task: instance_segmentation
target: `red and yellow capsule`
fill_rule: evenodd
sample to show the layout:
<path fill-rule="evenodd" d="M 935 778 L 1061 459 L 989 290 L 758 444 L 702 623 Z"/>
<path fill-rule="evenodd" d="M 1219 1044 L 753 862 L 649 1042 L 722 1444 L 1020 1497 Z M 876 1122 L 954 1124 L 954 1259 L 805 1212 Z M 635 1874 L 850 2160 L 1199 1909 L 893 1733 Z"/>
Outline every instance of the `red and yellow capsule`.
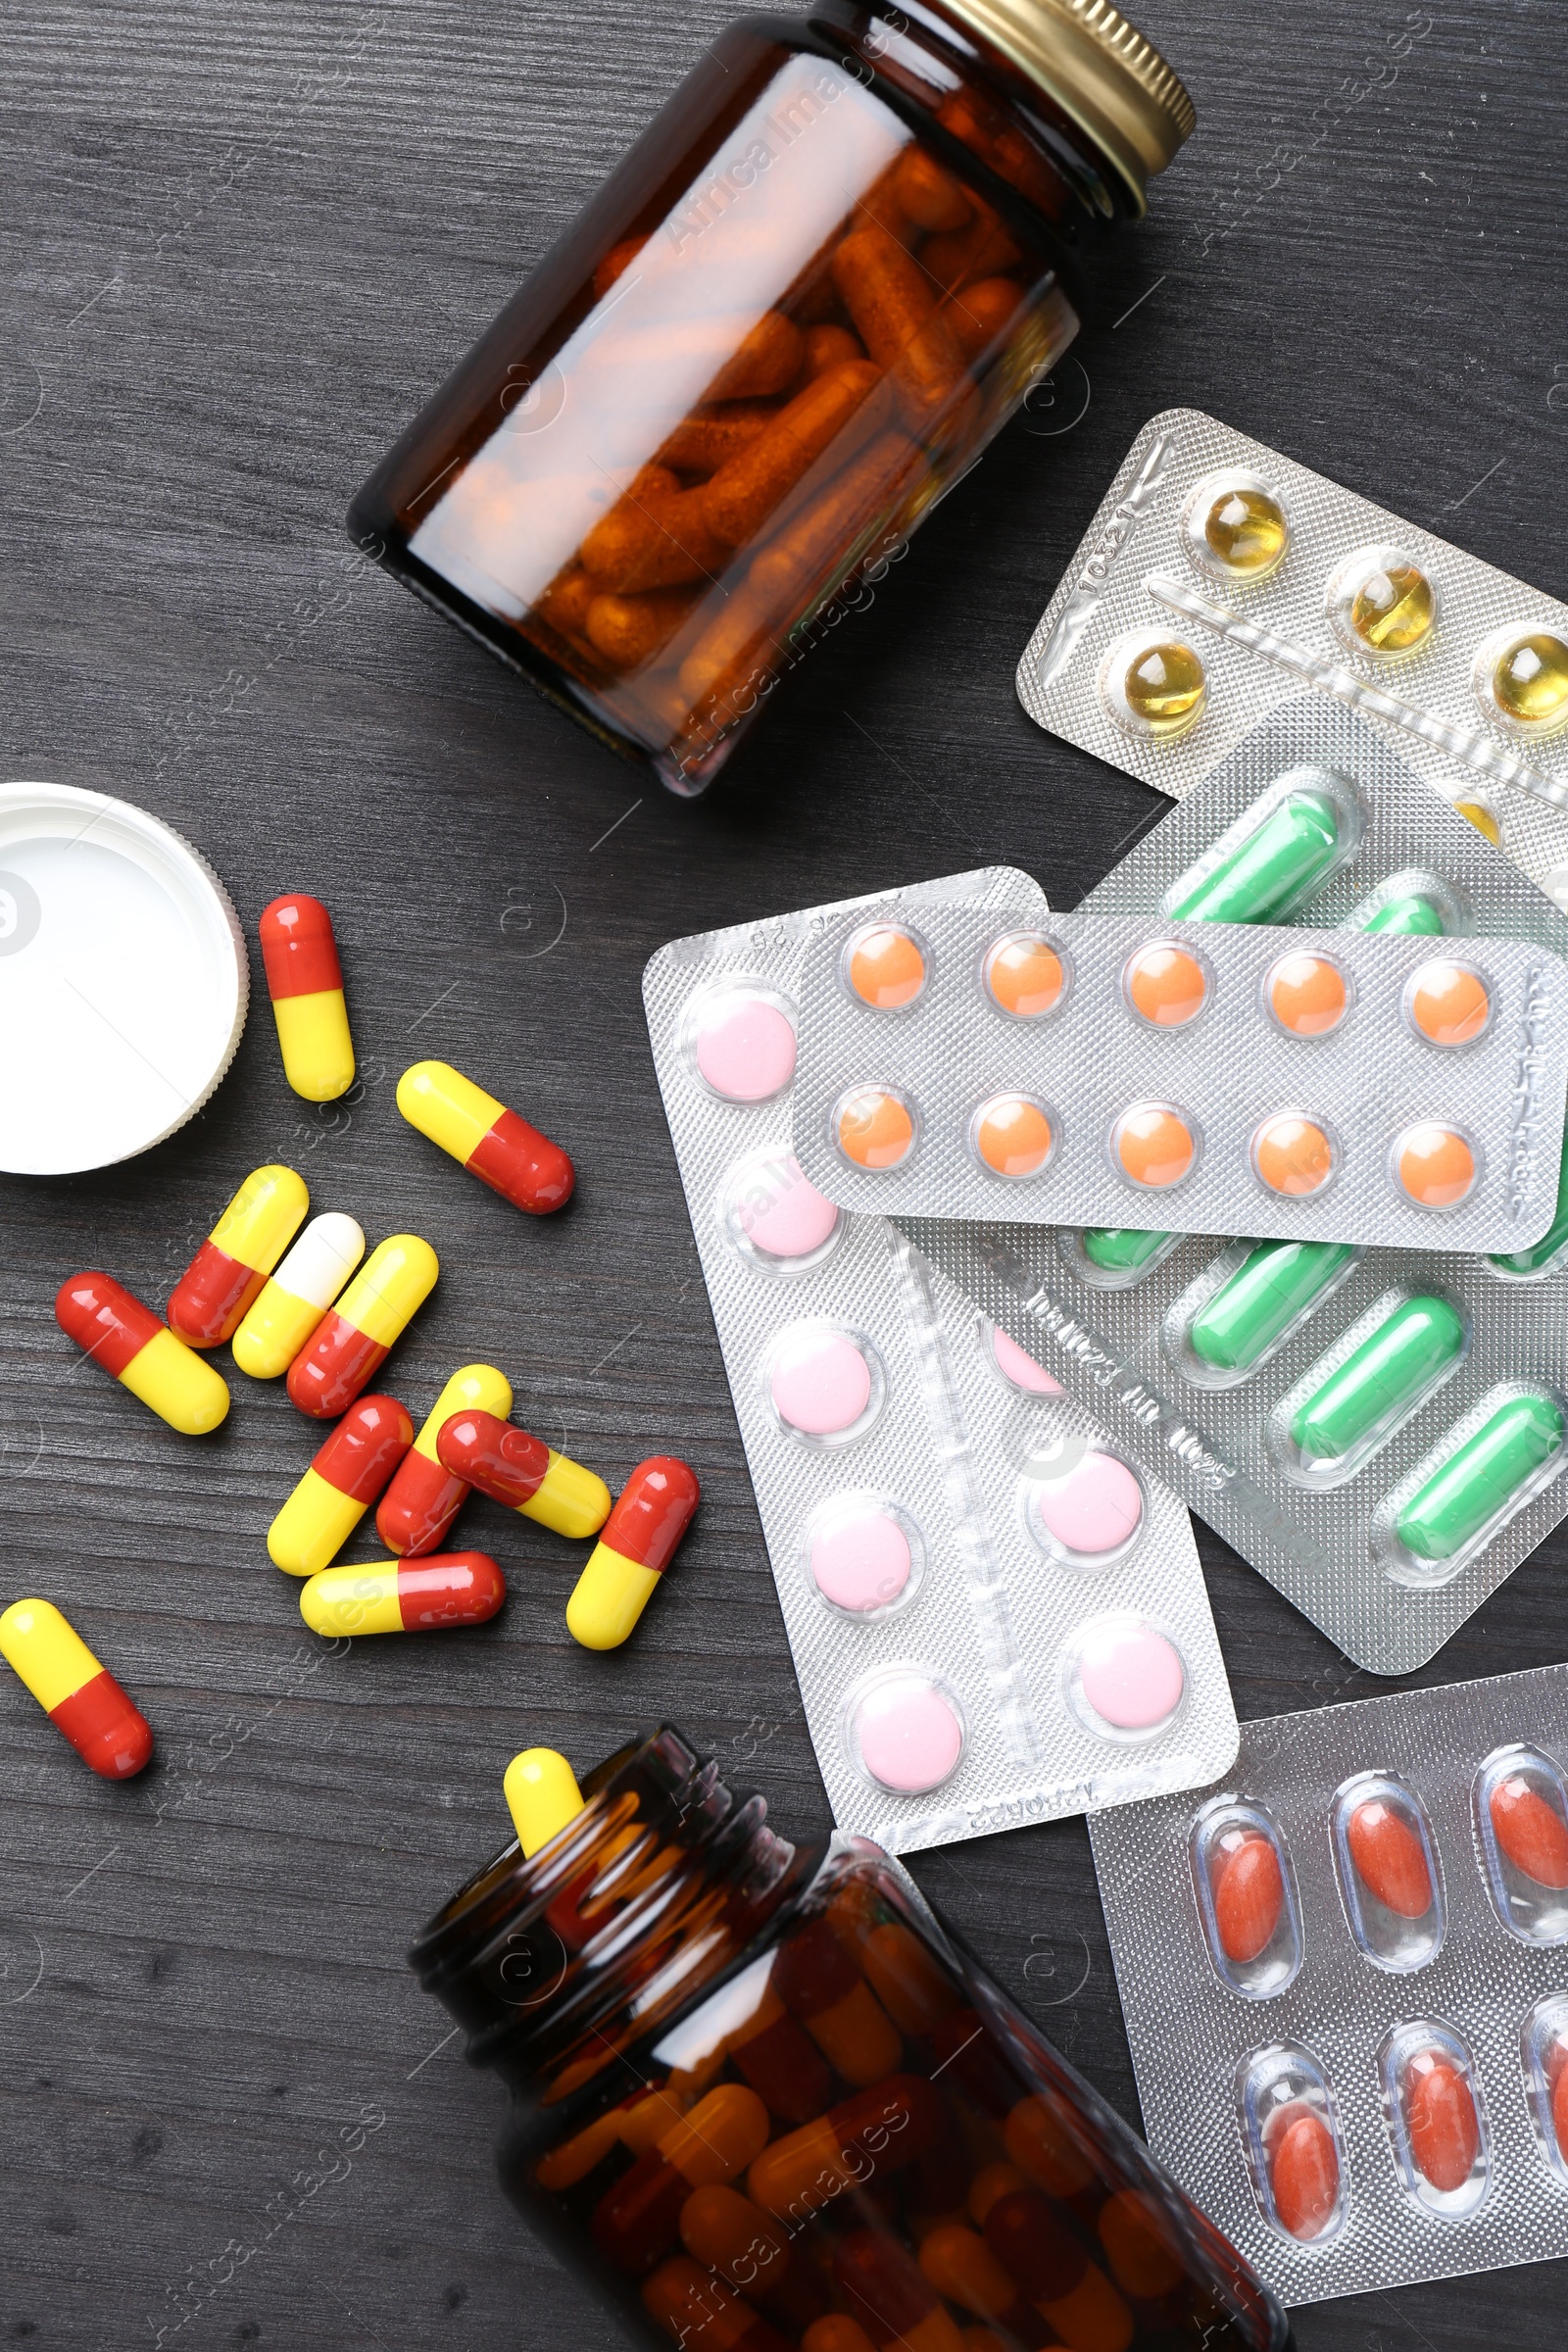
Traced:
<path fill-rule="evenodd" d="M 467 1410 L 455 1413 L 438 1430 L 435 1446 L 442 1465 L 467 1486 L 568 1538 L 578 1540 L 600 1532 L 611 1512 L 612 1498 L 606 1483 L 596 1474 L 491 1411 Z"/>
<path fill-rule="evenodd" d="M 259 929 L 265 968 L 288 1084 L 300 1097 L 316 1102 L 336 1100 L 353 1084 L 356 1064 L 331 916 L 319 901 L 302 893 L 275 899 L 262 913 Z"/>
<path fill-rule="evenodd" d="M 449 1418 L 469 1406 L 504 1416 L 511 1410 L 513 1389 L 503 1373 L 492 1366 L 480 1363 L 463 1366 L 447 1382 L 381 1500 L 376 1513 L 376 1530 L 389 1551 L 400 1556 L 416 1556 L 435 1549 L 451 1527 L 469 1491 L 469 1484 L 443 1464 L 437 1454 L 437 1436 Z"/>
<path fill-rule="evenodd" d="M 88 1270 L 69 1278 L 56 1297 L 56 1318 L 66 1335 L 172 1428 L 184 1435 L 207 1434 L 223 1420 L 229 1408 L 229 1392 L 218 1372 L 177 1339 L 156 1315 L 104 1271 Z"/>
<path fill-rule="evenodd" d="M 303 1222 L 309 1206 L 309 1192 L 301 1176 L 283 1165 L 268 1165 L 253 1171 L 231 1200 L 171 1296 L 168 1312 L 169 1327 L 191 1348 L 214 1348 L 233 1337 Z"/>
<path fill-rule="evenodd" d="M 566 1606 L 566 1627 L 581 1645 L 600 1651 L 620 1645 L 632 1632 L 669 1563 L 697 1508 L 701 1490 L 695 1473 L 679 1458 L 655 1456 L 636 1466 L 615 1503 Z"/>
<path fill-rule="evenodd" d="M 544 1847 L 585 1808 L 570 1762 L 557 1751 L 538 1747 L 519 1752 L 510 1763 L 504 1777 L 504 1791 L 524 1858 L 529 1858 Z"/>
<path fill-rule="evenodd" d="M 115 1780 L 130 1778 L 145 1768 L 153 1752 L 153 1734 L 144 1717 L 57 1608 L 45 1599 L 30 1597 L 13 1602 L 0 1616 L 0 1652 L 82 1759 L 100 1776 Z"/>
<path fill-rule="evenodd" d="M 384 1241 L 361 1269 L 333 1308 L 324 1315 L 310 1344 L 291 1364 L 286 1385 L 293 1403 L 315 1418 L 337 1418 L 368 1383 L 434 1286 L 440 1264 L 430 1245 L 416 1235 L 398 1234 Z"/>
<path fill-rule="evenodd" d="M 574 1188 L 574 1168 L 567 1153 L 507 1106 L 448 1064 L 431 1060 L 413 1064 L 399 1080 L 396 1101 L 403 1117 L 491 1189 L 528 1214 L 545 1214 L 563 1207 Z"/>
<path fill-rule="evenodd" d="M 498 1564 L 485 1553 L 472 1551 L 428 1555 L 413 1562 L 388 1561 L 329 1568 L 311 1577 L 300 1592 L 301 1615 L 314 1632 L 336 1637 L 445 1630 L 482 1623 L 497 1614 L 506 1596 L 505 1578 Z"/>
<path fill-rule="evenodd" d="M 363 1230 L 353 1217 L 333 1210 L 314 1217 L 264 1286 L 233 1338 L 232 1350 L 236 1364 L 251 1377 L 266 1380 L 282 1376 L 306 1345 L 364 1256 L 366 1244 Z"/>
<path fill-rule="evenodd" d="M 309 1578 L 327 1567 L 406 1456 L 414 1439 L 412 1419 L 398 1400 L 386 1395 L 362 1396 L 330 1433 L 270 1527 L 267 1546 L 274 1564 L 289 1574 Z"/>

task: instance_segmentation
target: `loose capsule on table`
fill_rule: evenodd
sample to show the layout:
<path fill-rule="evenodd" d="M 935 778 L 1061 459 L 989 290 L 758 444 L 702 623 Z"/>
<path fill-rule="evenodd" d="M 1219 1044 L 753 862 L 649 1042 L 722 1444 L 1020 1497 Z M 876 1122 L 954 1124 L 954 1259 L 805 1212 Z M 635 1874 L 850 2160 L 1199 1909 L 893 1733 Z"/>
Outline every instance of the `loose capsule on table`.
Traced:
<path fill-rule="evenodd" d="M 289 1574 L 310 1577 L 330 1564 L 405 1458 L 414 1439 L 413 1421 L 394 1397 L 372 1395 L 360 1396 L 329 1435 L 269 1528 L 268 1548 L 273 1563 Z"/>
<path fill-rule="evenodd" d="M 440 1269 L 435 1251 L 419 1236 L 400 1233 L 380 1244 L 322 1320 L 306 1348 L 292 1361 L 287 1378 L 288 1395 L 300 1409 L 317 1418 L 337 1418 L 367 1386 L 435 1285 Z"/>
<path fill-rule="evenodd" d="M 331 916 L 319 901 L 302 893 L 276 899 L 264 910 L 259 926 L 266 974 L 289 1086 L 308 1102 L 325 1102 L 339 1099 L 354 1082 L 356 1064 Z"/>
<path fill-rule="evenodd" d="M 529 1858 L 547 1844 L 582 1811 L 584 1802 L 569 1761 L 557 1751 L 537 1746 L 517 1753 L 507 1767 L 502 1787 L 524 1858 Z"/>
<path fill-rule="evenodd" d="M 567 1154 L 526 1121 L 455 1069 L 437 1060 L 411 1065 L 399 1081 L 396 1100 L 403 1117 L 489 1188 L 528 1214 L 547 1214 L 565 1205 L 574 1188 L 574 1168 Z"/>
<path fill-rule="evenodd" d="M 616 1500 L 567 1603 L 566 1624 L 574 1639 L 589 1649 L 615 1648 L 628 1638 L 667 1569 L 697 1508 L 701 1490 L 694 1471 L 677 1457 L 650 1457 L 634 1469 Z"/>
<path fill-rule="evenodd" d="M 144 1770 L 153 1753 L 153 1734 L 144 1717 L 57 1608 L 47 1600 L 33 1597 L 14 1601 L 0 1616 L 0 1651 L 65 1738 L 94 1772 L 107 1779 L 126 1779 Z"/>
<path fill-rule="evenodd" d="M 231 1342 L 235 1363 L 254 1379 L 272 1379 L 282 1376 L 302 1351 L 362 1259 L 366 1245 L 364 1231 L 353 1217 L 334 1210 L 310 1220 L 250 1306 Z"/>
<path fill-rule="evenodd" d="M 171 1329 L 191 1348 L 214 1348 L 234 1336 L 305 1218 L 309 1204 L 308 1188 L 295 1171 L 277 1164 L 255 1169 L 237 1192 L 170 1297 L 168 1318 Z"/>
<path fill-rule="evenodd" d="M 434 1550 L 450 1529 L 469 1491 L 469 1483 L 455 1474 L 438 1458 L 437 1438 L 446 1421 L 466 1408 L 492 1411 L 504 1417 L 512 1408 L 512 1387 L 504 1374 L 489 1364 L 469 1364 L 451 1375 L 381 1497 L 376 1514 L 376 1530 L 389 1551 L 405 1557 Z"/>
<path fill-rule="evenodd" d="M 318 1633 L 336 1637 L 448 1630 L 486 1622 L 498 1612 L 506 1597 L 506 1580 L 497 1562 L 480 1551 L 424 1555 L 416 1559 L 331 1567 L 311 1576 L 301 1590 L 300 1606 L 305 1623 Z"/>
<path fill-rule="evenodd" d="M 452 1476 L 499 1502 L 571 1540 L 599 1533 L 611 1513 L 612 1499 L 608 1487 L 597 1474 L 490 1411 L 467 1408 L 451 1415 L 435 1433 L 439 1460 Z"/>
<path fill-rule="evenodd" d="M 219 1373 L 175 1336 L 154 1313 L 105 1272 L 91 1269 L 68 1279 L 57 1296 L 55 1313 L 61 1328 L 80 1348 L 177 1432 L 190 1435 L 206 1434 L 221 1423 L 229 1408 L 229 1391 Z"/>

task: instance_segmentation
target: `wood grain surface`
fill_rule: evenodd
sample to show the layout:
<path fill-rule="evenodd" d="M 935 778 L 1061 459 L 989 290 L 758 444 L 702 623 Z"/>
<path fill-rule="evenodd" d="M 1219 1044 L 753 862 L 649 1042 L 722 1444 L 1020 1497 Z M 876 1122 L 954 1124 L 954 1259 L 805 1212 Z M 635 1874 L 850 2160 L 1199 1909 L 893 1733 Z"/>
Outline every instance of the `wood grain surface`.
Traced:
<path fill-rule="evenodd" d="M 259 2345 L 288 2352 L 576 2352 L 612 2330 L 504 2205 L 490 2168 L 501 2094 L 469 2071 L 401 1957 L 414 1929 L 506 1835 L 501 1767 L 531 1740 L 588 1762 L 664 1715 L 765 1791 L 786 1834 L 820 1836 L 824 1809 L 651 1068 L 638 997 L 644 959 L 671 935 L 984 861 L 1018 861 L 1068 906 L 1163 805 L 1032 727 L 1012 695 L 1015 657 L 1134 430 L 1156 408 L 1192 402 L 1561 595 L 1568 375 L 1559 224 L 1566 61 L 1558 0 L 1139 0 L 1136 17 L 1191 81 L 1200 129 L 1104 270 L 1101 320 L 859 614 L 816 652 L 711 798 L 681 807 L 613 760 L 348 548 L 347 497 L 726 19 L 725 2 L 343 0 L 13 0 L 0 30 L 3 772 L 107 788 L 168 817 L 223 875 L 247 923 L 283 888 L 314 890 L 335 909 L 364 1073 L 351 1103 L 316 1113 L 287 1092 L 262 998 L 230 1077 L 195 1123 L 142 1160 L 74 1182 L 0 1181 L 0 1595 L 52 1594 L 146 1706 L 161 1745 L 144 1780 L 112 1788 L 80 1771 L 11 1676 L 0 1681 L 0 2065 L 6 2085 L 0 2338 L 72 2352 Z M 430 1236 L 445 1271 L 386 1379 L 421 1414 L 453 1362 L 489 1357 L 513 1374 L 521 1421 L 616 1480 L 646 1451 L 676 1448 L 700 1466 L 707 1499 L 677 1574 L 627 1649 L 600 1658 L 573 1647 L 561 1613 L 578 1553 L 482 1503 L 464 1524 L 513 1580 L 504 1617 L 475 1635 L 322 1649 L 264 1553 L 264 1529 L 317 1442 L 279 1391 L 243 1382 L 216 1438 L 181 1442 L 69 1349 L 50 1311 L 63 1276 L 101 1263 L 158 1302 L 240 1176 L 272 1157 L 300 1166 L 318 1204 Z M 1083 1825 L 1072 1821 L 919 1857 L 915 1873 L 1010 1990 L 1126 2115 L 1137 2110 Z M 397 1072 L 420 1054 L 488 1073 L 576 1158 L 579 1198 L 554 1222 L 525 1223 L 406 1129 L 392 1102 Z M 1298 2316 L 1302 2352 L 1428 2352 L 1561 2341 L 1561 2265 L 1322 2307 Z M 1374 1688 L 1212 1538 L 1200 1536 L 1242 1714 L 1350 1697 Z M 1500 1591 L 1419 1681 L 1489 1674 L 1564 1654 L 1561 1534 Z"/>

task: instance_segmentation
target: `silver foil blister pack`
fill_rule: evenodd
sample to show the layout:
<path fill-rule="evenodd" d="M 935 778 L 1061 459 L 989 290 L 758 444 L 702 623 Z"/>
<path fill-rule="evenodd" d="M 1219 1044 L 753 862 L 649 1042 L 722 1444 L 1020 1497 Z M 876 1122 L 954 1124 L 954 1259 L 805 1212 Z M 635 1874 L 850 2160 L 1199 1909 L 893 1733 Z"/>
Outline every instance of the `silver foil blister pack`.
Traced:
<path fill-rule="evenodd" d="M 643 985 L 654 1055 L 813 1742 L 836 1821 L 902 1852 L 1209 1781 L 1235 1754 L 1236 1721 L 1188 1516 L 1171 1492 L 1118 1457 L 1087 1415 L 880 1217 L 853 1216 L 827 1202 L 802 1175 L 789 1143 L 801 969 L 813 930 L 841 910 L 830 906 L 673 942 L 650 960 Z M 991 869 L 855 904 L 919 915 L 928 900 L 1046 907 L 1027 875 Z"/>
<path fill-rule="evenodd" d="M 1568 1667 L 1555 1667 L 1245 1723 L 1236 1768 L 1204 1798 L 1163 1797 L 1092 1823 L 1091 1838 L 1148 2136 L 1152 2150 L 1288 2305 L 1568 2254 Z"/>
<path fill-rule="evenodd" d="M 1312 951 L 1282 925 L 1179 919 L 1182 908 L 1227 903 L 1227 873 L 1309 858 L 1321 873 L 1330 844 L 1350 861 L 1363 818 L 1359 795 L 1333 772 L 1305 764 L 1271 789 L 1272 815 L 1218 865 L 1200 858 L 1155 911 L 1035 916 L 1027 906 L 925 906 L 918 922 L 854 913 L 824 925 L 806 957 L 794 1118 L 794 1148 L 812 1184 L 844 1206 L 865 1213 L 1099 1225 L 1484 1251 L 1523 1249 L 1544 1235 L 1555 1210 L 1568 1072 L 1568 967 L 1537 943 L 1470 937 L 1463 944 L 1355 929 Z"/>
<path fill-rule="evenodd" d="M 1533 1248 L 1493 1258 L 1449 1252 L 1268 1243 L 1255 1250 L 1218 1238 L 901 1219 L 922 1251 L 1095 1412 L 1115 1444 L 1175 1491 L 1361 1667 L 1401 1674 L 1427 1661 L 1568 1509 L 1568 1183 L 1550 1229 Z M 1276 712 L 1138 846 L 1085 903 L 1093 910 L 1152 913 L 1169 888 L 1285 774 L 1308 762 L 1351 781 L 1366 811 L 1356 857 L 1294 912 L 1294 924 L 1318 938 L 1363 916 L 1390 889 L 1421 888 L 1455 937 L 1466 927 L 1564 950 L 1568 922 L 1506 859 L 1431 792 L 1354 713 L 1309 699 Z"/>
<path fill-rule="evenodd" d="M 1475 820 L 1562 907 L 1568 910 L 1568 607 L 1199 411 L 1171 410 L 1152 418 L 1137 437 L 1023 654 L 1016 691 L 1036 722 L 1176 798 L 1184 797 L 1261 717 L 1305 689 L 1368 718 L 1418 773 Z"/>

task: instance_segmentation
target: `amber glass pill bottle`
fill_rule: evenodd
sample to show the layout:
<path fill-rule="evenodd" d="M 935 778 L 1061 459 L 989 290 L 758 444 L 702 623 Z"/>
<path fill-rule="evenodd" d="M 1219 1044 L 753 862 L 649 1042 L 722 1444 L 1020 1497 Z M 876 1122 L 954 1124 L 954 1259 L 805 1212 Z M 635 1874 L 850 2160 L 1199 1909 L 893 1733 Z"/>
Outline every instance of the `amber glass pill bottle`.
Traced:
<path fill-rule="evenodd" d="M 610 1759 L 582 1783 L 585 1809 L 530 1859 L 514 1842 L 460 1891 L 418 1937 L 411 1965 L 468 2035 L 468 2059 L 499 2074 L 512 2098 L 498 2159 L 505 2189 L 521 2214 L 651 2352 L 681 2345 L 816 2352 L 856 2316 L 875 2343 L 952 2344 L 1011 2297 L 965 2305 L 966 2283 L 1013 2279 L 1026 2346 L 1058 2339 L 1141 2352 L 1223 2344 L 1232 2352 L 1281 2352 L 1290 2341 L 1283 2313 L 1247 2264 L 934 1917 L 906 1874 L 870 1841 L 839 1834 L 825 1850 L 798 1850 L 768 1829 L 762 1798 L 736 1794 L 667 1727 Z M 941 2263 L 922 2260 L 935 2225 L 946 2225 Z"/>
<path fill-rule="evenodd" d="M 905 0 L 885 8 L 819 0 L 803 18 L 750 16 L 723 31 L 582 214 L 361 489 L 348 517 L 358 544 L 599 735 L 686 796 L 705 789 L 786 672 L 870 592 L 918 521 L 1063 353 L 1092 305 L 1101 237 L 1145 210 L 1146 187 L 1193 128 L 1192 102 L 1171 69 L 1105 0 Z"/>

